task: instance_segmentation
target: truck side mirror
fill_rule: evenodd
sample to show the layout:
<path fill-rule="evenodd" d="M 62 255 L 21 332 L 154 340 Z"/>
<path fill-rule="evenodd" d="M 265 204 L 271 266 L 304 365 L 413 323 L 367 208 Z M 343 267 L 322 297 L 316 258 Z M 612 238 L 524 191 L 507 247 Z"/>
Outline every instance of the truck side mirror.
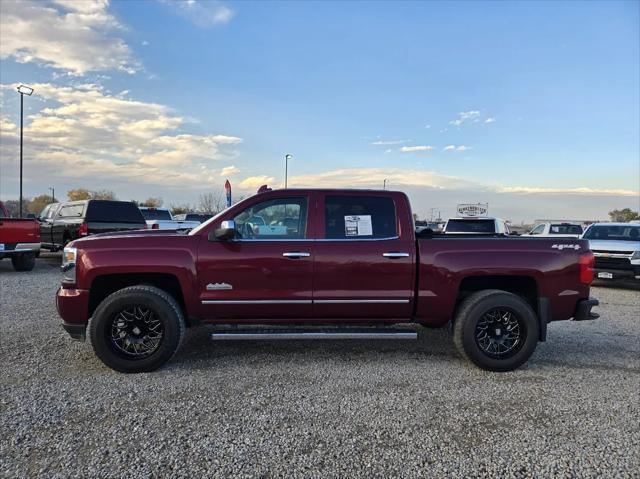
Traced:
<path fill-rule="evenodd" d="M 234 220 L 226 220 L 221 222 L 220 227 L 210 231 L 208 238 L 210 241 L 223 240 L 228 240 L 236 236 L 236 225 Z"/>

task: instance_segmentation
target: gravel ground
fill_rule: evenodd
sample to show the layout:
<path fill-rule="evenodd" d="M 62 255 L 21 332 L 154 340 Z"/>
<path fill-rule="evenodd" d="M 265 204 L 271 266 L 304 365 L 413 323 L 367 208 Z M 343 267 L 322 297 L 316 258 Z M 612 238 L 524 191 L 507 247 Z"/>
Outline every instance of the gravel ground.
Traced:
<path fill-rule="evenodd" d="M 540 344 L 528 365 L 513 373 L 485 373 L 456 358 L 448 330 L 420 330 L 420 341 L 355 341 L 210 343 L 205 327 L 189 331 L 181 350 L 166 368 L 151 374 L 123 375 L 104 368 L 86 343 L 73 342 L 60 327 L 53 300 L 59 279 L 59 257 L 40 259 L 33 273 L 13 273 L 9 261 L 0 261 L 0 385 L 0 476 L 5 477 L 187 477 L 462 477 L 640 477 L 640 290 L 594 287 L 592 294 L 600 299 L 602 320 L 581 323 L 565 322 L 550 324 L 548 342 Z"/>

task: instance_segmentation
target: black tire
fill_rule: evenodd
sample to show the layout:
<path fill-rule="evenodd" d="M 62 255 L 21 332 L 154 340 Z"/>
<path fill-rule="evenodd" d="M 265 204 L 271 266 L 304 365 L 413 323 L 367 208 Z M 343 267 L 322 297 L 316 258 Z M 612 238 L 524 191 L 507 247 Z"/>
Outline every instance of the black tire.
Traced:
<path fill-rule="evenodd" d="M 139 285 L 125 288 L 111 294 L 98 305 L 88 325 L 88 336 L 95 353 L 105 365 L 119 372 L 128 373 L 150 372 L 159 368 L 171 359 L 180 346 L 185 332 L 185 323 L 182 311 L 176 300 L 166 292 L 153 286 Z M 130 323 L 123 323 L 126 319 L 123 314 L 131 315 L 131 311 L 148 311 L 162 335 L 155 342 L 147 340 L 155 347 L 142 354 L 138 352 L 124 351 L 123 347 L 131 346 L 136 340 L 144 341 L 148 334 L 140 338 L 140 332 L 136 325 L 130 334 L 125 333 L 124 339 L 113 331 L 123 334 L 124 329 L 117 329 L 122 324 L 132 324 L 136 321 L 140 324 L 144 324 L 140 318 L 133 318 Z M 134 342 L 129 342 L 130 337 Z M 117 341 L 123 341 L 122 345 Z"/>
<path fill-rule="evenodd" d="M 34 269 L 35 265 L 35 253 L 24 253 L 20 254 L 11 256 L 12 265 L 15 271 L 30 271 Z"/>
<path fill-rule="evenodd" d="M 460 355 L 484 370 L 499 372 L 515 370 L 529 359 L 535 350 L 539 336 L 539 328 L 537 316 L 529 304 L 519 296 L 502 290 L 483 290 L 468 296 L 459 307 L 454 320 L 453 333 L 454 344 Z"/>

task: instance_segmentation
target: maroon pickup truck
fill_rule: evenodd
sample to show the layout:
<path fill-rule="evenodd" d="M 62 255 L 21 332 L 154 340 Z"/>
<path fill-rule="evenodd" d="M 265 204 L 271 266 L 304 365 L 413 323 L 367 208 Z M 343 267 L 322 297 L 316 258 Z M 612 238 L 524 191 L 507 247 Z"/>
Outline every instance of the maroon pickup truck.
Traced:
<path fill-rule="evenodd" d="M 213 324 L 213 339 L 310 338 L 416 338 L 416 324 L 435 328 L 450 323 L 455 345 L 461 355 L 485 370 L 500 371 L 514 370 L 530 358 L 538 341 L 544 341 L 549 321 L 597 319 L 591 308 L 599 303 L 588 296 L 595 261 L 586 241 L 572 238 L 472 237 L 427 234 L 417 238 L 409 202 L 405 193 L 388 191 L 287 189 L 261 192 L 237 204 L 185 234 L 160 230 L 103 234 L 74 241 L 64 249 L 62 286 L 57 293 L 57 308 L 68 333 L 75 339 L 84 339 L 87 333 L 96 355 L 110 368 L 124 372 L 151 371 L 166 363 L 178 349 L 186 327 L 200 323 Z"/>
<path fill-rule="evenodd" d="M 36 219 L 20 218 L 10 218 L 4 204 L 0 201 L 0 260 L 4 258 L 11 258 L 12 265 L 15 271 L 30 271 L 34 269 L 36 256 L 39 255 L 41 246 L 40 238 L 39 225 Z"/>

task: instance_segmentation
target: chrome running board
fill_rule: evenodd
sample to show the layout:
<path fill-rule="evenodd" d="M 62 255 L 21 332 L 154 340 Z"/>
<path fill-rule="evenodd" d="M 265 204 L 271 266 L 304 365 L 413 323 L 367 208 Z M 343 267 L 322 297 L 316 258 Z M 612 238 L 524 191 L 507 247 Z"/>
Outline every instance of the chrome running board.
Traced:
<path fill-rule="evenodd" d="M 406 339 L 413 340 L 417 339 L 417 332 L 411 329 L 389 328 L 313 328 L 299 327 L 301 328 L 256 328 L 250 329 L 246 328 L 228 328 L 217 330 L 211 333 L 212 340 L 222 341 L 227 340 L 304 340 L 365 339 Z"/>

